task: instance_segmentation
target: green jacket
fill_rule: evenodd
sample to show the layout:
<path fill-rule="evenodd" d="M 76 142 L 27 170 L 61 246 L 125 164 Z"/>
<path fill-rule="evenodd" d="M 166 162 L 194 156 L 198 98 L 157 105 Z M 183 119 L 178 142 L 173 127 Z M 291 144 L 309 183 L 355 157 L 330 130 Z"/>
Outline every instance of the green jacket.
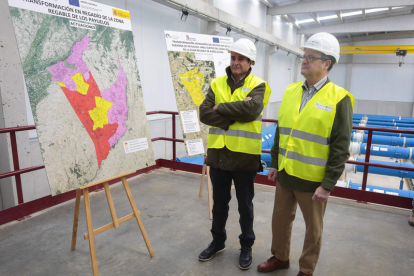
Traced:
<path fill-rule="evenodd" d="M 334 189 L 335 185 L 345 168 L 345 163 L 349 157 L 349 146 L 353 123 L 352 119 L 353 109 L 351 99 L 347 96 L 339 102 L 336 107 L 336 112 L 330 139 L 330 154 L 328 159 L 326 173 L 322 182 L 317 182 L 309 181 L 295 177 L 291 175 L 287 174 L 285 170 L 279 171 L 277 174 L 277 180 L 284 189 L 296 190 L 306 192 L 313 192 L 320 186 L 331 191 Z M 279 134 L 279 129 L 277 126 L 271 153 L 272 159 L 270 167 L 278 169 Z M 328 79 L 325 85 L 330 82 Z"/>
<path fill-rule="evenodd" d="M 265 92 L 265 84 L 263 83 L 254 88 L 247 96 L 253 99 L 247 102 L 242 101 L 225 103 L 221 103 L 216 112 L 212 109 L 215 105 L 215 95 L 210 86 L 204 102 L 200 105 L 200 121 L 204 124 L 217 127 L 228 130 L 229 126 L 236 121 L 248 122 L 253 121 L 260 115 L 263 110 L 263 100 Z M 215 149 L 209 148 L 207 152 L 206 165 L 228 171 L 249 172 L 255 172 L 264 171 L 261 162 L 261 156 L 231 151 L 225 147 L 220 149 Z M 227 83 L 231 89 L 232 94 L 236 88 L 243 86 L 245 78 L 251 73 L 251 68 L 244 79 L 235 84 L 231 76 L 231 72 L 230 67 L 226 67 L 226 71 L 228 78 Z"/>

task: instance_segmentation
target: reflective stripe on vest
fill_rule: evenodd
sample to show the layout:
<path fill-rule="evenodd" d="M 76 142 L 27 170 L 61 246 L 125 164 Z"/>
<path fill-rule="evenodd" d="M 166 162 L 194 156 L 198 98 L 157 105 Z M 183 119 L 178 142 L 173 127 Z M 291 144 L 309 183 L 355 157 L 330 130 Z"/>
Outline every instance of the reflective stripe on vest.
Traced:
<path fill-rule="evenodd" d="M 354 101 L 353 96 L 344 89 L 332 83 L 327 84 L 315 94 L 302 110 L 300 113 L 299 110 L 303 90 L 302 83 L 296 83 L 291 85 L 286 89 L 282 103 L 279 112 L 279 120 L 278 124 L 280 137 L 279 142 L 279 153 L 278 164 L 279 170 L 283 169 L 289 174 L 297 177 L 303 179 L 316 182 L 321 182 L 325 176 L 326 166 L 330 152 L 330 136 L 336 112 L 336 105 L 346 96 L 350 96 L 353 107 Z"/>
<path fill-rule="evenodd" d="M 326 166 L 327 163 L 327 159 L 318 158 L 305 156 L 295 152 L 289 151 L 286 157 L 286 149 L 280 148 L 279 149 L 279 154 L 287 158 L 296 160 L 306 164 L 320 166 Z"/>
<path fill-rule="evenodd" d="M 210 127 L 209 130 L 209 134 L 219 135 L 223 135 L 225 134 L 225 130 L 224 130 L 220 128 L 214 128 Z"/>
<path fill-rule="evenodd" d="M 305 140 L 323 145 L 329 145 L 330 143 L 330 139 L 329 137 L 327 138 L 317 135 L 298 130 L 293 130 L 290 128 L 283 127 L 279 127 L 279 133 L 281 134 L 290 135 L 293 137 L 299 138 Z"/>
<path fill-rule="evenodd" d="M 262 136 L 261 133 L 257 133 L 246 131 L 241 130 L 229 129 L 226 134 L 228 136 L 234 136 L 247 138 L 252 139 L 256 139 L 261 141 L 262 140 Z"/>
<path fill-rule="evenodd" d="M 225 146 L 232 151 L 260 155 L 261 153 L 262 137 L 261 133 L 262 117 L 261 113 L 253 122 L 243 122 L 237 121 L 232 124 L 227 131 L 216 127 L 210 126 L 208 140 L 208 148 L 222 148 Z M 230 102 L 243 101 L 249 93 L 251 91 L 257 86 L 265 82 L 266 88 L 263 103 L 266 107 L 270 96 L 270 89 L 267 83 L 259 78 L 252 75 L 250 75 L 245 78 L 243 86 L 234 90 L 233 94 L 231 94 L 231 89 L 227 84 L 227 76 L 224 76 L 214 79 L 211 85 L 212 90 L 215 95 L 215 104 Z"/>

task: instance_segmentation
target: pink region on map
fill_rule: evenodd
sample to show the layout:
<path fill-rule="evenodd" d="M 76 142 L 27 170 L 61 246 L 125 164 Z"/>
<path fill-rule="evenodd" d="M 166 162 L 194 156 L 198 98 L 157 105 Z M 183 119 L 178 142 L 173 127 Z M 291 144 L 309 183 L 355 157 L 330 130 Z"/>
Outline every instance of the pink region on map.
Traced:
<path fill-rule="evenodd" d="M 87 82 L 89 78 L 89 70 L 86 64 L 83 60 L 83 51 L 87 50 L 88 46 L 89 38 L 85 37 L 80 41 L 75 43 L 72 48 L 72 52 L 66 61 L 70 64 L 74 64 L 78 69 L 69 68 L 68 69 L 62 61 L 60 61 L 56 64 L 50 67 L 50 70 L 53 76 L 52 80 L 64 83 L 69 90 L 76 91 L 77 85 L 72 78 L 76 73 L 81 73 Z"/>
<path fill-rule="evenodd" d="M 84 76 L 86 82 L 89 78 L 89 70 L 86 64 L 83 60 L 83 51 L 87 50 L 88 48 L 88 43 L 90 39 L 87 37 L 83 37 L 82 40 L 75 43 L 72 48 L 72 54 L 67 58 L 67 62 L 70 64 L 74 64 L 77 68 L 80 73 Z"/>
<path fill-rule="evenodd" d="M 109 138 L 109 142 L 110 146 L 115 145 L 119 139 L 121 137 L 125 134 L 127 129 L 126 124 L 128 112 L 126 92 L 127 81 L 127 77 L 122 68 L 118 60 L 118 65 L 119 69 L 118 76 L 116 82 L 109 88 L 103 91 L 101 94 L 104 99 L 114 104 L 112 106 L 108 111 L 109 124 L 118 123 L 118 128 L 115 134 Z"/>
<path fill-rule="evenodd" d="M 75 73 L 78 73 L 78 70 L 70 68 L 66 68 L 65 64 L 61 61 L 58 62 L 58 63 L 50 67 L 50 70 L 53 76 L 52 80 L 54 81 L 63 82 L 68 89 L 74 91 L 76 91 L 76 87 L 77 87 L 76 83 L 71 79 Z"/>
<path fill-rule="evenodd" d="M 128 112 L 126 90 L 127 84 L 127 77 L 118 60 L 118 74 L 117 79 L 113 85 L 101 93 L 98 86 L 83 59 L 83 52 L 88 49 L 88 43 L 90 39 L 85 37 L 73 45 L 72 52 L 66 61 L 70 64 L 75 65 L 76 68 L 67 68 L 64 62 L 60 61 L 50 67 L 53 81 L 57 81 L 80 119 L 95 145 L 99 167 L 102 160 L 106 159 L 110 150 L 126 132 L 127 128 L 126 124 Z M 93 119 L 88 115 L 90 110 L 96 109 L 95 97 L 101 97 L 112 104 L 111 108 L 103 116 L 108 116 L 108 123 L 101 127 L 93 130 L 94 123 Z M 83 77 L 83 81 L 77 74 L 81 73 Z M 84 82 L 89 86 L 82 84 Z"/>

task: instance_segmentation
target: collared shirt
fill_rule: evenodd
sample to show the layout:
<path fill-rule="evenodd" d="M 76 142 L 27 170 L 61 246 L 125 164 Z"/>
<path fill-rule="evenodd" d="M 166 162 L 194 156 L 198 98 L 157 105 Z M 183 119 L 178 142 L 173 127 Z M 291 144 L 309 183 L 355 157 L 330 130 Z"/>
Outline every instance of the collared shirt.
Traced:
<path fill-rule="evenodd" d="M 305 106 L 310 100 L 324 85 L 327 80 L 328 76 L 326 76 L 309 88 L 307 86 L 307 82 L 305 81 L 302 86 L 303 90 L 302 98 L 301 102 L 300 111 L 299 109 L 300 113 Z"/>
<path fill-rule="evenodd" d="M 242 80 L 246 77 L 246 75 L 241 78 L 240 79 L 236 81 L 234 78 L 233 74 L 231 74 L 231 77 L 234 82 L 234 84 L 236 84 Z"/>

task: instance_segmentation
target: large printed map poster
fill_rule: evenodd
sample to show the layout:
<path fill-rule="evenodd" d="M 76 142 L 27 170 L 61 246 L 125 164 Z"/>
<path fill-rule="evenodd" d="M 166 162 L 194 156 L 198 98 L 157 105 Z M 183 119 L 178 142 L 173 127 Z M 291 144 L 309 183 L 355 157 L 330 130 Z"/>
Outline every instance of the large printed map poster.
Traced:
<path fill-rule="evenodd" d="M 169 31 L 165 31 L 168 54 L 170 64 L 174 90 L 181 123 L 182 131 L 188 157 L 196 156 L 205 154 L 207 149 L 208 127 L 200 122 L 199 107 L 204 100 L 211 82 L 215 78 L 225 74 L 225 68 L 230 65 L 230 55 L 227 50 L 233 42 L 233 38 L 187 33 Z"/>
<path fill-rule="evenodd" d="M 135 54 L 135 50 L 129 12 L 91 1 L 67 0 L 9 0 L 10 11 L 13 22 L 25 80 L 52 195 L 56 195 L 91 183 L 143 168 L 155 164 Z"/>

